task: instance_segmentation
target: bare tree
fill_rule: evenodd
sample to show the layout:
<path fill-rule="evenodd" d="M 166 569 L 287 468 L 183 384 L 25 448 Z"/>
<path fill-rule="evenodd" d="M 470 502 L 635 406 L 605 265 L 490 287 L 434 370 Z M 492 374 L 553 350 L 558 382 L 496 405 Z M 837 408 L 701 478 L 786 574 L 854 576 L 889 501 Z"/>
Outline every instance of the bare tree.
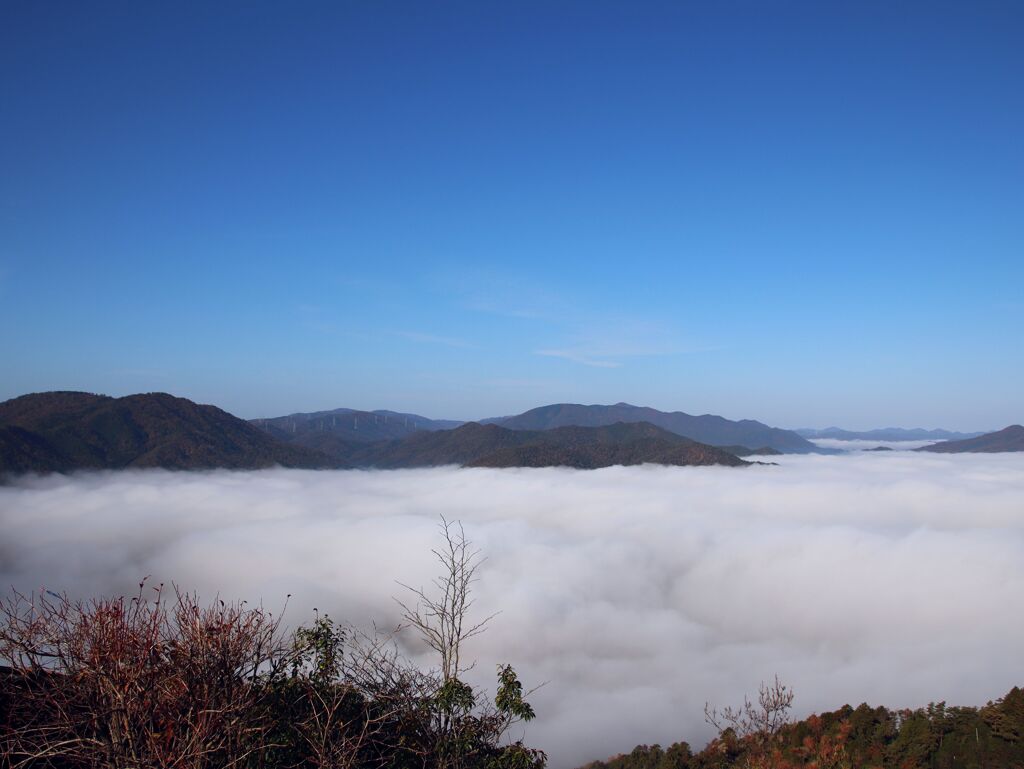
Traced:
<path fill-rule="evenodd" d="M 743 705 L 737 708 L 726 707 L 720 711 L 709 703 L 705 703 L 705 720 L 717 730 L 721 737 L 730 731 L 737 739 L 745 742 L 753 749 L 755 754 L 763 753 L 773 741 L 778 732 L 789 720 L 789 713 L 794 697 L 793 690 L 781 683 L 777 675 L 772 682 L 762 682 L 759 687 L 759 695 L 756 705 L 745 695 Z"/>
<path fill-rule="evenodd" d="M 401 608 L 404 621 L 418 632 L 425 642 L 439 654 L 441 675 L 444 683 L 456 678 L 471 666 L 464 668 L 461 664 L 461 649 L 464 642 L 482 632 L 495 613 L 472 625 L 467 621 L 472 604 L 471 589 L 482 561 L 479 550 L 475 550 L 467 539 L 461 523 L 451 523 L 442 516 L 440 528 L 444 542 L 440 549 L 431 549 L 441 567 L 441 574 L 433 582 L 439 592 L 437 596 L 428 595 L 423 588 L 414 588 L 399 582 L 417 598 L 413 606 L 395 598 Z"/>
<path fill-rule="evenodd" d="M 504 744 L 504 736 L 514 723 L 533 720 L 534 710 L 523 698 L 522 687 L 514 670 L 508 665 L 498 665 L 498 692 L 492 704 L 459 678 L 475 663 L 465 664 L 462 655 L 464 642 L 482 633 L 496 613 L 477 621 L 469 619 L 473 602 L 471 592 L 482 562 L 479 552 L 466 537 L 461 523 L 451 523 L 442 516 L 440 528 L 444 544 L 433 551 L 441 567 L 441 574 L 433 582 L 437 595 L 400 583 L 417 598 L 413 605 L 396 598 L 404 621 L 440 656 L 439 679 L 434 685 L 427 711 L 433 761 L 443 769 L 460 769 L 484 758 L 494 765 L 512 765 L 537 769 L 546 763 L 544 752 L 528 749 L 518 742 L 511 745 Z"/>

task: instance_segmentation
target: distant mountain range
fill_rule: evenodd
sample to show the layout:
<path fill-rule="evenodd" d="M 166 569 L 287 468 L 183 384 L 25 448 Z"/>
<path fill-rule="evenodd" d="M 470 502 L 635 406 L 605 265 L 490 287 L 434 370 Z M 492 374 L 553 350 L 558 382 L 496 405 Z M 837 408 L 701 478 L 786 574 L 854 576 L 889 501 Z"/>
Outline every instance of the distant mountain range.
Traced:
<path fill-rule="evenodd" d="M 362 443 L 400 439 L 420 430 L 431 431 L 453 429 L 465 423 L 453 420 L 434 420 L 414 414 L 380 410 L 370 412 L 343 408 L 333 410 L 294 414 L 275 418 L 250 420 L 251 423 L 280 439 L 293 443 L 315 447 L 323 441 L 323 435 L 328 434 L 347 442 Z"/>
<path fill-rule="evenodd" d="M 444 430 L 450 423 L 397 412 L 360 412 L 346 409 L 247 422 L 217 408 L 159 392 L 118 398 L 79 392 L 51 392 L 27 395 L 0 403 L 0 476 L 28 472 L 67 472 L 86 469 L 161 468 L 174 469 L 255 469 L 274 466 L 301 468 L 377 467 L 382 468 L 428 467 L 451 464 L 496 467 L 561 465 L 582 468 L 647 462 L 674 465 L 747 465 L 733 453 L 697 442 L 649 424 L 637 423 L 531 431 L 470 423 Z M 381 441 L 378 436 L 398 435 Z M 733 451 L 748 452 L 739 445 Z"/>
<path fill-rule="evenodd" d="M 533 409 L 518 415 L 482 419 L 479 424 L 491 424 L 512 430 L 543 431 L 561 427 L 599 427 L 622 423 L 648 423 L 692 440 L 742 454 L 802 453 L 821 452 L 819 447 L 791 431 L 774 428 L 752 420 L 733 421 L 714 415 L 693 416 L 680 412 L 664 412 L 651 408 L 619 403 L 612 405 L 554 404 Z M 338 409 L 333 411 L 294 414 L 284 417 L 250 420 L 253 424 L 282 440 L 317 450 L 339 459 L 347 459 L 359 450 L 351 444 L 403 438 L 419 431 L 433 432 L 455 428 L 463 423 L 446 420 L 432 420 L 418 415 L 384 411 L 371 412 Z"/>
<path fill-rule="evenodd" d="M 402 412 L 341 409 L 245 422 L 217 408 L 162 393 L 141 394 L 118 398 L 79 392 L 34 393 L 0 403 L 0 475 L 28 472 L 66 472 L 83 469 L 159 468 L 176 469 L 255 469 L 274 466 L 298 468 L 409 468 L 449 465 L 484 467 L 530 467 L 561 466 L 588 468 L 646 463 L 673 465 L 748 465 L 739 456 L 812 452 L 817 448 L 800 435 L 750 420 L 732 421 L 713 415 L 694 416 L 619 403 L 611 406 L 567 404 L 544 406 L 519 415 L 485 420 L 485 424 L 435 420 Z M 1024 451 L 1024 427 L 1013 426 L 997 433 L 924 447 L 928 451 Z M 865 434 L 881 440 L 880 431 L 873 431 Z M 904 431 L 934 435 L 938 431 Z"/>
<path fill-rule="evenodd" d="M 981 435 L 970 439 L 943 442 L 921 447 L 918 451 L 941 453 L 981 453 L 1014 452 L 1024 451 L 1024 426 L 1018 425 L 1012 425 L 999 431 Z"/>
<path fill-rule="evenodd" d="M 749 463 L 726 451 L 690 440 L 647 423 L 625 423 L 596 427 L 567 426 L 543 431 L 513 430 L 490 424 L 468 423 L 452 430 L 419 432 L 399 441 L 365 446 L 340 459 L 347 465 L 356 467 L 407 468 L 452 465 L 479 467 L 535 467 L 564 466 L 584 469 L 647 463 L 670 465 L 710 465 L 745 466 Z"/>
<path fill-rule="evenodd" d="M 803 437 L 809 439 L 855 440 L 894 441 L 905 441 L 932 440 L 936 441 L 965 439 L 983 435 L 979 432 L 966 433 L 937 429 L 928 430 L 920 428 L 911 429 L 890 427 L 865 431 L 849 431 L 834 426 L 822 429 L 801 428 L 794 431 Z"/>
<path fill-rule="evenodd" d="M 618 423 L 647 422 L 670 432 L 713 446 L 740 446 L 752 449 L 770 448 L 783 453 L 809 453 L 821 451 L 813 444 L 793 431 L 774 428 L 753 420 L 731 421 L 720 416 L 710 415 L 693 416 L 682 412 L 663 412 L 652 408 L 635 406 L 625 403 L 610 405 L 588 405 L 561 403 L 536 408 L 518 415 L 481 420 L 485 425 L 489 423 L 516 430 L 545 430 L 566 426 L 603 426 Z"/>
<path fill-rule="evenodd" d="M 159 393 L 114 398 L 79 392 L 50 392 L 27 395 L 0 403 L 0 473 L 41 472 L 62 472 L 84 469 L 154 468 L 183 469 L 227 468 L 248 469 L 276 466 L 311 468 L 329 467 L 335 464 L 322 453 L 278 441 L 265 432 L 211 405 L 198 405 L 189 400 Z"/>

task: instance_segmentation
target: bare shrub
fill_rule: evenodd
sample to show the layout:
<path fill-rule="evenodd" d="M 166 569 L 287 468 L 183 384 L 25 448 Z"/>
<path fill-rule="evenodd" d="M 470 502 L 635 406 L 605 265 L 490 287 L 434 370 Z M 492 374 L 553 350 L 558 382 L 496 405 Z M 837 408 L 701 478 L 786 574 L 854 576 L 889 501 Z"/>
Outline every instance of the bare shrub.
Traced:
<path fill-rule="evenodd" d="M 513 668 L 499 665 L 497 695 L 492 702 L 463 681 L 462 642 L 482 631 L 488 620 L 470 623 L 471 589 L 480 561 L 460 527 L 442 521 L 444 545 L 435 552 L 443 567 L 436 598 L 419 589 L 416 607 L 404 607 L 406 620 L 439 655 L 439 669 L 423 671 L 400 654 L 393 636 L 338 628 L 326 614 L 285 638 L 278 619 L 265 610 L 216 601 L 206 607 L 192 594 L 140 584 L 136 596 L 82 602 L 48 591 L 26 595 L 15 592 L 0 604 L 0 766 L 5 769 L 266 769 L 542 769 L 545 754 L 504 738 L 511 724 L 535 717 Z"/>
<path fill-rule="evenodd" d="M 277 620 L 266 611 L 218 601 L 204 608 L 193 595 L 176 591 L 169 602 L 160 586 L 146 592 L 143 582 L 136 597 L 79 602 L 46 590 L 29 596 L 18 593 L 0 601 L 0 659 L 10 667 L 10 694 L 2 747 L 12 768 L 60 759 L 63 765 L 95 767 L 233 767 L 242 763 L 263 746 L 265 726 L 259 717 L 260 688 L 252 685 L 261 671 L 278 661 L 281 644 Z"/>

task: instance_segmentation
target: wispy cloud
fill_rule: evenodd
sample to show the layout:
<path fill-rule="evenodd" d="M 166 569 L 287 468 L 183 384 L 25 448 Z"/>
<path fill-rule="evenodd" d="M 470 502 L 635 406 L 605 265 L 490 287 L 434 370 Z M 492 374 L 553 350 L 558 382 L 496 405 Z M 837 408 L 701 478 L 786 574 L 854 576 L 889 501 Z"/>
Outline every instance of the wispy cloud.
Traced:
<path fill-rule="evenodd" d="M 491 388 L 527 389 L 556 388 L 566 386 L 566 383 L 550 379 L 506 377 L 498 377 L 482 381 L 479 386 Z"/>
<path fill-rule="evenodd" d="M 337 337 L 361 341 L 370 341 L 381 332 L 368 332 L 350 327 L 335 320 L 330 309 L 320 305 L 310 304 L 299 304 L 294 307 L 295 317 L 304 329 L 328 336 Z"/>
<path fill-rule="evenodd" d="M 165 370 L 156 368 L 146 368 L 127 368 L 117 369 L 107 372 L 107 376 L 114 377 L 119 377 L 140 378 L 147 379 L 151 378 L 164 379 L 169 377 L 169 373 Z"/>
<path fill-rule="evenodd" d="M 488 272 L 473 274 L 461 274 L 457 276 L 444 276 L 443 282 L 446 290 L 455 294 L 461 307 L 466 310 L 513 319 L 560 323 L 575 316 L 576 308 L 570 298 L 546 285 L 514 274 Z"/>
<path fill-rule="evenodd" d="M 578 350 L 566 349 L 547 349 L 534 351 L 536 355 L 560 358 L 586 366 L 602 368 L 620 368 L 622 364 L 616 361 L 604 360 L 591 356 Z"/>
<path fill-rule="evenodd" d="M 453 282 L 463 309 L 521 321 L 520 330 L 535 337 L 531 347 L 534 355 L 565 360 L 588 367 L 608 369 L 621 368 L 629 358 L 676 355 L 708 351 L 715 347 L 691 338 L 671 320 L 626 312 L 617 315 L 608 313 L 606 300 L 588 302 L 586 297 L 512 275 L 479 274 L 469 276 L 463 275 Z"/>
<path fill-rule="evenodd" d="M 489 299 L 477 297 L 466 301 L 466 308 L 471 310 L 505 317 L 532 320 L 544 319 L 549 316 L 542 310 L 521 304 L 503 304 Z"/>
<path fill-rule="evenodd" d="M 472 348 L 476 346 L 467 341 L 459 338 L 436 335 L 427 333 L 406 331 L 397 331 L 395 335 L 420 343 L 441 345 L 456 348 Z"/>
<path fill-rule="evenodd" d="M 631 318 L 617 318 L 611 322 L 582 324 L 585 331 L 570 335 L 564 344 L 548 346 L 534 351 L 537 355 L 560 358 L 591 367 L 615 368 L 623 366 L 622 359 L 690 354 L 715 349 L 711 346 L 695 344 L 687 340 L 675 329 L 668 325 L 645 319 Z"/>

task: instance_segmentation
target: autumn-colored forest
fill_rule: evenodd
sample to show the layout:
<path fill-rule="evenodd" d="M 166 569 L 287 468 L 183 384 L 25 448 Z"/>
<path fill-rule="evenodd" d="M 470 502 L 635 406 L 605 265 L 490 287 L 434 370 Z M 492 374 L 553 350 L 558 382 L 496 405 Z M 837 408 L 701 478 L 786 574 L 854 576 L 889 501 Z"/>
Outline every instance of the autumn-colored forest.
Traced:
<path fill-rule="evenodd" d="M 1002 698 L 981 707 L 948 706 L 943 702 L 914 710 L 894 710 L 862 704 L 812 716 L 804 720 L 780 725 L 776 731 L 755 731 L 741 736 L 734 728 L 726 728 L 716 738 L 696 754 L 686 742 L 675 743 L 666 748 L 656 745 L 637 745 L 630 753 L 590 763 L 581 769 L 723 769 L 730 767 L 757 769 L 855 769 L 1001 769 L 1024 767 L 1024 690 L 1014 687 Z"/>

